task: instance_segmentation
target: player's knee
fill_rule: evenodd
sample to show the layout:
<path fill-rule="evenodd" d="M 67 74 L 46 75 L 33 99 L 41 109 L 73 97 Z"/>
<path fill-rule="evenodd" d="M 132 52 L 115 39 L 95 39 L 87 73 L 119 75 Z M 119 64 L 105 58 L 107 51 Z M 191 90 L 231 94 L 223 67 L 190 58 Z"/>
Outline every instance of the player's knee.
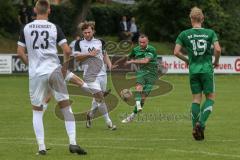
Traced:
<path fill-rule="evenodd" d="M 208 93 L 210 94 L 206 94 L 206 99 L 210 99 L 213 100 L 215 99 L 215 94 L 213 93 Z"/>
<path fill-rule="evenodd" d="M 32 110 L 37 111 L 43 111 L 43 107 L 41 106 L 36 106 L 32 105 Z"/>
<path fill-rule="evenodd" d="M 195 103 L 199 103 L 200 105 L 202 98 L 202 94 L 193 94 L 193 97 L 192 102 Z"/>
<path fill-rule="evenodd" d="M 69 100 L 61 100 L 63 101 L 59 101 L 58 104 L 60 108 L 64 108 L 70 106 L 70 104 Z"/>
<path fill-rule="evenodd" d="M 97 92 L 99 93 L 94 94 L 94 97 L 97 103 L 98 101 L 99 103 L 104 101 L 104 97 L 102 92 Z"/>
<path fill-rule="evenodd" d="M 142 85 L 138 84 L 136 86 L 136 91 L 141 92 L 143 89 Z"/>

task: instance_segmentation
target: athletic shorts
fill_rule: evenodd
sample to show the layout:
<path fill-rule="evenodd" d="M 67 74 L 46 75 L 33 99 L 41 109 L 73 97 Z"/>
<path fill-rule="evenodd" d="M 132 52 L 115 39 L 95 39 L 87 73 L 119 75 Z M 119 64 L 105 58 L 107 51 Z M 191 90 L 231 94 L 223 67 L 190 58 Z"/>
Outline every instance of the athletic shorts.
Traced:
<path fill-rule="evenodd" d="M 69 71 L 67 71 L 67 73 L 65 77 L 65 81 L 68 82 L 71 80 L 74 75 L 75 74 Z"/>
<path fill-rule="evenodd" d="M 139 71 L 136 75 L 136 82 L 137 84 L 141 84 L 143 87 L 143 91 L 146 96 L 148 96 L 150 93 L 155 83 L 158 78 L 158 76 L 152 74 L 140 72 L 139 74 Z"/>
<path fill-rule="evenodd" d="M 198 73 L 196 74 L 191 74 L 190 77 L 190 85 L 192 93 L 193 94 L 198 94 L 203 92 L 205 94 L 214 93 L 215 91 L 214 77 L 214 73 Z"/>
<path fill-rule="evenodd" d="M 107 83 L 107 76 L 105 75 L 101 76 L 96 77 L 94 81 L 92 82 L 87 82 L 86 80 L 85 84 L 86 82 L 88 86 L 92 92 L 93 94 L 103 91 L 101 92 L 105 92 L 106 91 Z"/>
<path fill-rule="evenodd" d="M 39 107 L 44 104 L 45 104 L 46 97 L 48 96 L 49 92 L 54 96 L 57 102 L 58 102 L 69 99 L 69 95 L 67 89 L 67 87 L 62 74 L 61 69 L 60 67 L 56 69 L 50 74 L 47 74 L 39 76 L 36 76 L 30 79 L 29 82 L 29 89 L 31 104 L 35 106 Z"/>

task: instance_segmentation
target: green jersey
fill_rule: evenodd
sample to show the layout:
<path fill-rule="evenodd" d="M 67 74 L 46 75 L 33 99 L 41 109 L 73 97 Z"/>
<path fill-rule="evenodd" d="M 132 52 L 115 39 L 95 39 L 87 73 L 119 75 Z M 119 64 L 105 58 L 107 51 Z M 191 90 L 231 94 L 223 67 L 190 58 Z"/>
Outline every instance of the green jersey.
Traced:
<path fill-rule="evenodd" d="M 212 58 L 213 54 L 212 49 L 212 44 L 217 41 L 218 41 L 216 34 L 213 30 L 209 29 L 199 28 L 191 28 L 180 33 L 176 40 L 176 44 L 178 44 L 185 48 L 188 54 L 189 62 L 189 70 L 190 74 L 201 73 L 209 73 L 213 72 Z"/>
<path fill-rule="evenodd" d="M 148 45 L 146 49 L 141 49 L 140 46 L 135 47 L 129 55 L 129 58 L 140 59 L 146 58 L 150 58 L 150 61 L 146 64 L 140 64 L 140 70 L 138 72 L 150 73 L 151 74 L 157 75 L 158 66 L 157 59 L 156 49 L 153 46 L 149 45 Z"/>

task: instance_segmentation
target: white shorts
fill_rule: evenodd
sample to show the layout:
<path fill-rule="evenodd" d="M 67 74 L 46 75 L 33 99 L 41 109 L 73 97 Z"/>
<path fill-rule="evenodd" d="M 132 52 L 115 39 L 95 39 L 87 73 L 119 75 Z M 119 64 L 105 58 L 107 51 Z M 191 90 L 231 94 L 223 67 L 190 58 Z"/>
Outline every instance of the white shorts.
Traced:
<path fill-rule="evenodd" d="M 93 82 L 91 82 L 87 83 L 88 87 L 94 92 L 92 93 L 96 93 L 101 91 L 104 92 L 106 91 L 107 83 L 107 76 L 100 76 L 95 78 L 97 79 Z"/>
<path fill-rule="evenodd" d="M 29 89 L 31 104 L 35 106 L 39 107 L 45 103 L 46 98 L 50 92 L 53 96 L 54 96 L 57 102 L 58 102 L 69 99 L 69 95 L 68 93 L 66 84 L 63 78 L 62 73 L 60 67 L 53 72 L 53 73 L 35 77 L 29 80 Z"/>
<path fill-rule="evenodd" d="M 74 75 L 72 72 L 69 71 L 68 70 L 65 78 L 65 81 L 68 82 L 71 80 Z"/>

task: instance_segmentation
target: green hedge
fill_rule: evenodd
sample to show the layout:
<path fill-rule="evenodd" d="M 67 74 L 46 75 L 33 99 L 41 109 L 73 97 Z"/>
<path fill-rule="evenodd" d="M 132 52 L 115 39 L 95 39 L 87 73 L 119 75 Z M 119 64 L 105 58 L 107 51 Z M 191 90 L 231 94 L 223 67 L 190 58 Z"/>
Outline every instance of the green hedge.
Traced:
<path fill-rule="evenodd" d="M 18 23 L 17 19 L 18 11 L 17 7 L 13 5 L 11 1 L 1 0 L 0 1 L 0 34 L 2 36 L 6 36 L 6 37 L 13 33 L 17 33 L 18 31 Z"/>
<path fill-rule="evenodd" d="M 123 15 L 132 16 L 132 9 L 130 6 L 122 5 L 113 5 L 109 6 L 105 5 L 96 5 L 91 7 L 91 12 L 86 19 L 93 20 L 96 22 L 96 31 L 98 35 L 116 35 L 118 32 L 119 23 Z"/>
<path fill-rule="evenodd" d="M 68 35 L 72 35 L 74 31 L 75 27 L 73 24 L 74 24 L 74 18 L 76 17 L 76 13 L 74 8 L 68 7 L 61 5 L 57 6 L 53 5 L 52 7 L 51 5 L 51 13 L 49 19 L 52 22 L 60 26 L 65 34 Z"/>
<path fill-rule="evenodd" d="M 116 35 L 118 31 L 118 26 L 122 15 L 132 16 L 132 10 L 129 6 L 123 5 L 119 5 L 115 4 L 117 5 L 110 5 L 112 6 L 106 5 L 92 5 L 91 8 L 90 12 L 88 14 L 86 19 L 88 20 L 92 20 L 96 22 L 96 33 L 99 35 Z M 72 35 L 76 32 L 75 30 L 76 26 L 74 26 L 76 17 L 76 9 L 74 8 L 63 6 L 51 6 L 52 12 L 50 16 L 50 21 L 59 25 L 63 30 L 66 35 Z"/>

